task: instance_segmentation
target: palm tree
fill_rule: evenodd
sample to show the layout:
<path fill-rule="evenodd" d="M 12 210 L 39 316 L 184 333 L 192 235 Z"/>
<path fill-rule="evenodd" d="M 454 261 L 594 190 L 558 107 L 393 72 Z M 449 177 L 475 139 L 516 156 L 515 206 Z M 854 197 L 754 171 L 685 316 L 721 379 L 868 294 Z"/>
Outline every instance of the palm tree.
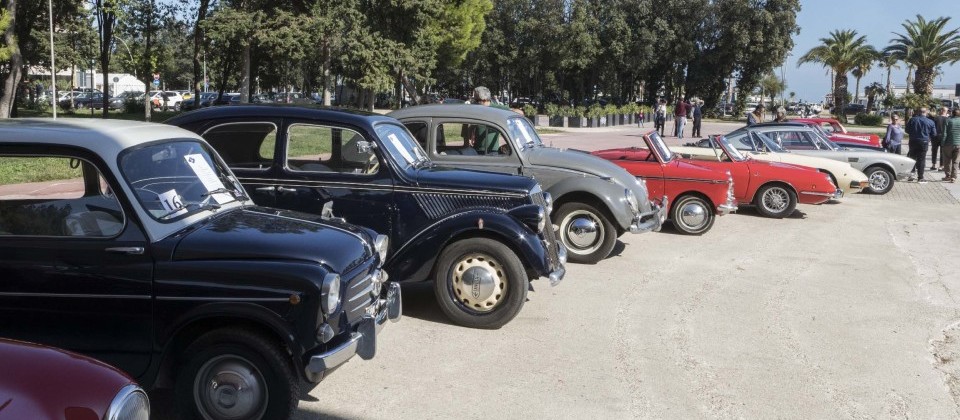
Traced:
<path fill-rule="evenodd" d="M 942 17 L 929 21 L 922 16 L 918 14 L 915 21 L 906 20 L 902 25 L 907 34 L 895 33 L 896 37 L 890 40 L 891 44 L 884 51 L 915 67 L 913 86 L 915 93 L 925 96 L 931 95 L 935 76 L 935 69 L 945 63 L 955 63 L 960 60 L 960 28 L 947 31 L 945 27 L 949 21 L 950 17 Z"/>
<path fill-rule="evenodd" d="M 846 118 L 843 112 L 846 100 L 848 84 L 847 74 L 859 64 L 863 62 L 866 56 L 876 56 L 876 50 L 871 46 L 867 44 L 865 36 L 858 36 L 856 30 L 836 30 L 830 32 L 830 38 L 820 38 L 821 45 L 814 47 L 798 59 L 798 66 L 807 63 L 819 63 L 826 67 L 830 68 L 834 75 L 833 91 L 834 111 L 842 121 L 846 123 Z"/>
<path fill-rule="evenodd" d="M 886 90 L 884 88 L 881 84 L 877 82 L 873 82 L 864 88 L 865 94 L 867 98 L 866 112 L 869 114 L 873 110 L 877 96 L 886 94 Z"/>
<path fill-rule="evenodd" d="M 886 85 L 885 90 L 888 94 L 892 94 L 892 88 L 891 79 L 892 69 L 899 69 L 900 67 L 898 64 L 900 60 L 893 54 L 888 53 L 884 53 L 878 58 L 878 62 L 881 68 L 886 68 L 887 72 L 886 81 Z"/>
<path fill-rule="evenodd" d="M 856 85 L 854 95 L 854 99 L 855 103 L 859 99 L 860 83 L 861 79 L 869 72 L 872 67 L 872 65 L 879 55 L 876 51 L 865 51 L 860 58 L 861 61 L 857 63 L 852 70 L 851 73 L 856 79 Z"/>

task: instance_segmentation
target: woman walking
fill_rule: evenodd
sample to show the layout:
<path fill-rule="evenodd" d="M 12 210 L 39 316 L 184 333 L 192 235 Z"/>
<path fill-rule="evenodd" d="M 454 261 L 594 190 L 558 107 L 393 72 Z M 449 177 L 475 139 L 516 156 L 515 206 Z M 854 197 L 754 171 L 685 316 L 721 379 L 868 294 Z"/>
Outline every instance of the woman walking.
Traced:
<path fill-rule="evenodd" d="M 882 143 L 883 147 L 890 153 L 901 154 L 901 146 L 904 134 L 904 129 L 900 124 L 900 120 L 898 114 L 893 114 L 891 117 L 891 122 L 887 127 L 886 133 Z"/>

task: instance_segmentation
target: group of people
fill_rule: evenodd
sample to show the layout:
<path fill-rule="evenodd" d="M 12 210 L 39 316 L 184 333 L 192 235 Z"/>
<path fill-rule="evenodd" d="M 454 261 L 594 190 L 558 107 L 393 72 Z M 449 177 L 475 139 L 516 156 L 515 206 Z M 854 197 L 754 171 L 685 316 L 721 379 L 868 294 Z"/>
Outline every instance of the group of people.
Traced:
<path fill-rule="evenodd" d="M 920 183 L 926 183 L 924 170 L 927 152 L 931 151 L 931 171 L 943 170 L 944 174 L 943 182 L 956 182 L 957 165 L 960 154 L 960 108 L 956 108 L 951 111 L 947 108 L 941 108 L 938 115 L 931 115 L 928 108 L 924 107 L 919 109 L 904 126 L 900 126 L 900 116 L 895 114 L 891 116 L 891 122 L 888 126 L 882 145 L 890 152 L 900 154 L 904 134 L 908 139 L 908 156 L 917 162 L 908 181 L 916 180 Z M 912 176 L 916 172 L 916 179 Z"/>
<path fill-rule="evenodd" d="M 680 138 L 684 138 L 684 131 L 688 118 L 692 118 L 692 137 L 701 137 L 701 127 L 703 114 L 702 109 L 703 101 L 699 100 L 682 99 L 678 99 L 673 111 L 674 121 L 673 136 Z M 655 130 L 659 131 L 661 136 L 664 136 L 665 126 L 667 111 L 667 104 L 665 99 L 660 99 L 657 102 L 653 112 L 653 117 L 655 125 Z"/>

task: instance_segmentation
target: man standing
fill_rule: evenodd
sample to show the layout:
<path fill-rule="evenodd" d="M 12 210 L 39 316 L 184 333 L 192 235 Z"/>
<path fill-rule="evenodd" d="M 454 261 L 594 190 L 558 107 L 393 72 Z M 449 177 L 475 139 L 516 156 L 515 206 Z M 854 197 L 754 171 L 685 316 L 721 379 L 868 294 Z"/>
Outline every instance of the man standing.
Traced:
<path fill-rule="evenodd" d="M 941 107 L 939 115 L 931 118 L 934 122 L 935 128 L 937 134 L 931 140 L 931 159 L 932 165 L 931 170 L 936 171 L 938 163 L 940 163 L 942 168 L 942 162 L 938 161 L 938 152 L 941 147 L 944 135 L 944 131 L 945 125 L 948 119 L 948 109 L 945 107 Z"/>
<path fill-rule="evenodd" d="M 473 100 L 470 102 L 474 104 L 479 104 L 485 106 L 490 106 L 495 108 L 507 110 L 511 110 L 511 108 L 501 104 L 492 102 L 491 98 L 491 94 L 489 89 L 483 86 L 478 86 L 474 88 L 473 96 Z"/>
<path fill-rule="evenodd" d="M 914 168 L 918 175 L 917 181 L 922 184 L 926 183 L 924 175 L 925 158 L 932 138 L 937 135 L 936 128 L 933 121 L 928 118 L 928 109 L 923 106 L 908 122 L 905 130 L 909 137 L 910 158 L 914 159 L 916 163 Z M 913 180 L 913 176 L 908 180 Z"/>
<path fill-rule="evenodd" d="M 681 99 L 678 99 L 675 108 L 674 112 L 676 121 L 675 128 L 675 136 L 682 139 L 683 137 L 683 131 L 686 121 L 690 104 Z"/>
<path fill-rule="evenodd" d="M 693 118 L 693 122 L 692 137 L 695 138 L 701 137 L 702 110 L 701 108 L 703 103 L 701 100 L 696 100 L 693 106 L 692 113 Z"/>
<path fill-rule="evenodd" d="M 942 153 L 943 157 L 942 166 L 945 173 L 944 181 L 952 183 L 956 181 L 957 161 L 960 154 L 960 108 L 955 108 L 952 113 L 952 118 L 946 119 L 944 130 L 944 134 L 942 137 Z"/>
<path fill-rule="evenodd" d="M 655 130 L 659 129 L 661 138 L 662 136 L 663 138 L 665 129 L 666 106 L 666 102 L 664 99 L 660 99 L 657 103 L 655 108 L 654 115 Z"/>

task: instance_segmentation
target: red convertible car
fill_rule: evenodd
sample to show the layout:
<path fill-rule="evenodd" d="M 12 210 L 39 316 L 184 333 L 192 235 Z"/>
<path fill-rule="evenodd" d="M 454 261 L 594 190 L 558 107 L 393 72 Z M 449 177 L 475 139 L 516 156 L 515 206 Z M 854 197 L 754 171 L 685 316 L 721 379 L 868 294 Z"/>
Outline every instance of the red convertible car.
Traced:
<path fill-rule="evenodd" d="M 684 157 L 694 160 L 683 159 L 670 150 L 656 132 L 650 132 L 643 137 L 649 149 L 638 148 L 616 149 L 594 152 L 596 155 L 609 159 L 622 166 L 635 175 L 647 177 L 650 171 L 657 172 L 652 167 L 658 165 L 663 168 L 665 184 L 673 184 L 681 176 L 667 175 L 670 167 L 685 167 L 694 166 L 711 169 L 719 173 L 732 174 L 735 202 L 744 205 L 755 205 L 761 215 L 773 218 L 783 218 L 793 213 L 797 204 L 820 204 L 834 198 L 839 198 L 842 194 L 827 175 L 812 168 L 775 162 L 759 161 L 742 154 L 721 136 L 715 137 L 713 157 L 693 154 Z M 668 197 L 675 186 L 666 186 Z M 656 191 L 654 187 L 648 183 L 648 189 Z M 675 198 L 673 206 L 681 201 Z M 650 149 L 655 149 L 656 153 L 650 153 Z M 651 154 L 657 159 L 649 158 Z"/>
<path fill-rule="evenodd" d="M 818 127 L 826 133 L 833 142 L 843 147 L 862 148 L 878 150 L 883 150 L 880 137 L 878 134 L 849 132 L 838 120 L 831 118 L 797 118 L 788 121 L 802 123 Z"/>
<path fill-rule="evenodd" d="M 0 339 L 0 419 L 36 419 L 93 420 L 105 419 L 114 420 L 148 420 L 150 409 L 148 396 L 129 376 L 106 364 L 90 358 L 62 350 L 36 344 L 4 339 Z"/>
<path fill-rule="evenodd" d="M 733 182 L 729 173 L 710 169 L 676 158 L 659 135 L 654 131 L 644 136 L 647 148 L 637 148 L 615 149 L 592 152 L 597 156 L 611 161 L 624 168 L 633 175 L 641 178 L 645 181 L 649 197 L 669 197 L 669 218 L 680 233 L 697 235 L 705 233 L 712 227 L 716 215 L 723 215 L 736 210 Z"/>

